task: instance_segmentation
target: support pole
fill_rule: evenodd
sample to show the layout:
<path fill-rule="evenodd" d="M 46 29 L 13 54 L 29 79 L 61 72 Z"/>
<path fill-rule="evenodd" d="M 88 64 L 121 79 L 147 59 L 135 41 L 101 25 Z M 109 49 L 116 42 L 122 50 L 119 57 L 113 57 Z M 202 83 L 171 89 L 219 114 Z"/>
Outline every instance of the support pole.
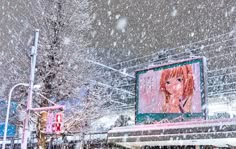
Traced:
<path fill-rule="evenodd" d="M 47 107 L 35 108 L 29 109 L 32 111 L 43 111 L 56 110 L 64 110 L 64 107 L 66 106 L 62 105 L 57 105 L 55 106 Z"/>
<path fill-rule="evenodd" d="M 11 144 L 10 149 L 14 149 L 14 138 L 11 138 Z"/>
<path fill-rule="evenodd" d="M 36 30 L 35 35 L 34 45 L 31 50 L 31 67 L 30 78 L 28 94 L 27 103 L 27 112 L 26 116 L 24 120 L 23 132 L 22 136 L 21 149 L 27 149 L 27 138 L 28 130 L 28 126 L 30 115 L 30 110 L 32 106 L 32 102 L 33 88 L 34 84 L 35 70 L 36 60 L 37 52 L 38 42 L 39 34 L 39 30 Z"/>

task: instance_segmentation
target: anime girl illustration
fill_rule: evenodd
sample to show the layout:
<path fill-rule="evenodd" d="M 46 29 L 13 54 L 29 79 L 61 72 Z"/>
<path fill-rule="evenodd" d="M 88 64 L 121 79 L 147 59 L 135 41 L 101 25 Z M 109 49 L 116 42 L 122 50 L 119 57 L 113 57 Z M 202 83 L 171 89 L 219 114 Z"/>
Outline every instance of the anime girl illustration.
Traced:
<path fill-rule="evenodd" d="M 191 113 L 192 111 L 192 98 L 194 90 L 194 81 L 192 67 L 191 65 L 183 65 L 185 66 L 174 67 L 176 68 L 171 68 L 163 70 L 161 75 L 160 82 L 160 91 L 163 96 L 164 101 L 162 109 L 164 113 Z"/>

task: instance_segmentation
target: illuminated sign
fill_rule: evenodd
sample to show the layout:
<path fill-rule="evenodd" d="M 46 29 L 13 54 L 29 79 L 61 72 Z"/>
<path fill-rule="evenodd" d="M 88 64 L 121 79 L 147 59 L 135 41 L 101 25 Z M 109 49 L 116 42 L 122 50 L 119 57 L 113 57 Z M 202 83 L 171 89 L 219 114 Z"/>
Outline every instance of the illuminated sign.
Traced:
<path fill-rule="evenodd" d="M 46 133 L 49 134 L 56 133 L 60 133 L 62 132 L 63 122 L 63 112 L 60 112 L 55 114 L 52 112 L 48 112 L 47 118 L 46 129 Z"/>
<path fill-rule="evenodd" d="M 203 118 L 205 117 L 205 78 L 204 80 L 205 75 L 204 70 L 205 62 L 205 58 L 193 58 L 195 59 L 190 59 L 173 63 L 166 64 L 143 70 L 136 71 L 136 123 L 144 123 L 147 121 L 160 121 L 164 119 L 172 120 L 178 117 L 189 118 L 194 118 L 198 117 Z"/>

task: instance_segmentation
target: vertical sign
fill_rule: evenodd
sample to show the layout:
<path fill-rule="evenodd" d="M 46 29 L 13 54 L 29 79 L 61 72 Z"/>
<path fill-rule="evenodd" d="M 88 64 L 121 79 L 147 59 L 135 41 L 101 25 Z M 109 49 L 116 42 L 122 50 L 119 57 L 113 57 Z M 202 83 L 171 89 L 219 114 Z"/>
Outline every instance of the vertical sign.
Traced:
<path fill-rule="evenodd" d="M 55 117 L 54 130 L 56 133 L 61 133 L 62 129 L 63 115 L 63 114 L 64 113 L 61 112 L 57 113 Z"/>

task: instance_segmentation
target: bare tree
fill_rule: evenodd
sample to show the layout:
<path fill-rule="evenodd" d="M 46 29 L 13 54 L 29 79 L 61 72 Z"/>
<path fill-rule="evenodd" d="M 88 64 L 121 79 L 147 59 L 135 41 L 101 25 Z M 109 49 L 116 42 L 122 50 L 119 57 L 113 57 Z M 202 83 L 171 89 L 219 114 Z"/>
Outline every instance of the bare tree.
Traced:
<path fill-rule="evenodd" d="M 100 69 L 95 65 L 85 60 L 88 59 L 98 59 L 96 53 L 96 49 L 88 48 L 90 44 L 90 38 L 93 30 L 92 23 L 96 16 L 93 12 L 93 4 L 87 0 L 72 0 L 68 1 L 62 0 L 26 0 L 18 2 L 3 1 L 1 6 L 5 10 L 0 20 L 4 22 L 3 18 L 8 18 L 5 26 L 0 29 L 4 31 L 3 39 L 0 43 L 1 47 L 0 68 L 1 73 L 0 77 L 4 83 L 0 84 L 2 91 L 0 95 L 6 98 L 9 90 L 12 85 L 21 82 L 28 82 L 30 58 L 30 47 L 33 41 L 33 29 L 40 29 L 39 47 L 37 56 L 36 73 L 36 84 L 41 84 L 41 89 L 40 94 L 48 99 L 60 104 L 61 101 L 70 102 L 74 99 L 80 104 L 71 104 L 71 107 L 66 111 L 65 128 L 66 132 L 80 131 L 84 131 L 89 127 L 90 121 L 102 115 L 101 109 L 111 105 L 115 106 L 125 104 L 118 101 L 120 95 L 125 98 L 132 95 L 121 90 L 118 86 L 123 82 L 122 77 L 104 69 Z M 34 106 L 39 106 L 41 107 L 50 105 L 43 97 L 34 95 Z M 14 92 L 14 99 L 21 99 L 27 95 L 26 89 L 22 87 Z M 45 142 L 45 135 L 38 131 L 41 138 L 40 142 Z M 81 90 L 86 90 L 86 95 L 81 95 Z M 22 103 L 21 110 L 24 109 L 24 101 L 17 101 Z M 44 143 L 39 144 L 45 147 Z M 8 24 L 12 24 L 11 28 Z M 107 86 L 104 81 L 108 84 Z"/>
<path fill-rule="evenodd" d="M 42 85 L 41 94 L 47 98 L 55 101 L 66 100 L 78 96 L 77 92 L 83 84 L 79 79 L 86 77 L 92 77 L 88 71 L 91 66 L 82 60 L 89 56 L 85 49 L 91 43 L 87 38 L 90 32 L 93 19 L 92 12 L 92 4 L 85 0 L 73 0 L 69 1 L 59 0 L 28 0 L 18 2 L 15 6 L 15 11 L 9 10 L 14 4 L 3 0 L 1 7 L 6 8 L 3 15 L 8 13 L 8 17 L 7 27 L 1 29 L 7 31 L 1 44 L 1 57 L 0 61 L 2 64 L 0 67 L 2 76 L 0 76 L 4 83 L 1 84 L 2 96 L 6 97 L 9 90 L 12 85 L 21 82 L 28 82 L 29 67 L 30 61 L 29 57 L 30 51 L 30 46 L 32 42 L 32 32 L 35 28 L 40 30 L 39 48 L 38 51 L 36 69 L 36 83 Z M 13 97 L 17 99 L 27 94 L 25 89 L 21 88 L 15 92 Z M 35 102 L 39 104 L 39 107 L 48 106 L 48 101 L 43 98 L 37 98 Z M 38 142 L 45 142 L 45 135 L 39 133 L 42 141 Z M 78 115 L 82 122 L 84 116 Z M 44 149 L 46 144 L 41 144 Z M 8 24 L 14 24 L 10 28 Z M 90 108 L 85 107 L 87 111 Z M 9 41 L 6 41 L 7 37 Z"/>

